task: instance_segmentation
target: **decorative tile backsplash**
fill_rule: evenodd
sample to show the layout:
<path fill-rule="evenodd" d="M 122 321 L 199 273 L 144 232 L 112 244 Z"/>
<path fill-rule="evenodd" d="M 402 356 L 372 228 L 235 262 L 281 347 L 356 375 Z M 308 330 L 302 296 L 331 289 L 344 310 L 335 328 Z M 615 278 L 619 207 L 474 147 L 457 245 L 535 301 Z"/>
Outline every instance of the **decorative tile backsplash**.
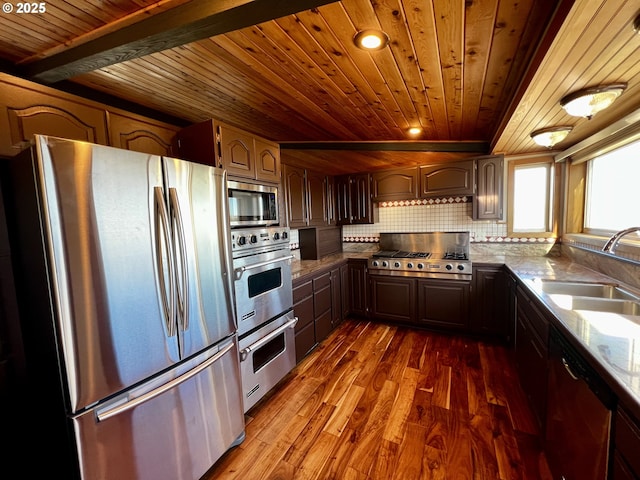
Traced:
<path fill-rule="evenodd" d="M 376 224 L 364 225 L 351 225 L 343 227 L 343 240 L 347 242 L 366 242 L 377 241 L 380 232 L 415 232 L 438 231 L 470 231 L 471 242 L 500 241 L 521 241 L 506 237 L 507 227 L 506 222 L 488 221 L 472 221 L 472 205 L 470 197 L 449 197 L 441 199 L 418 200 L 395 202 L 382 202 L 379 206 L 379 220 Z"/>

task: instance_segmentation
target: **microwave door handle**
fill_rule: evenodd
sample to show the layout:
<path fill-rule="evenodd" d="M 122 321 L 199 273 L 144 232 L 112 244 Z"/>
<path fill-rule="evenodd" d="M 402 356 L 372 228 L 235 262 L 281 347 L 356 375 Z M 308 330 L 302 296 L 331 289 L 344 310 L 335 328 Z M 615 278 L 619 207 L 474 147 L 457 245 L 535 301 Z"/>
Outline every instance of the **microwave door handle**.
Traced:
<path fill-rule="evenodd" d="M 266 336 L 260 339 L 249 346 L 245 348 L 240 351 L 240 360 L 241 362 L 246 360 L 250 352 L 254 350 L 267 343 L 284 331 L 289 328 L 294 328 L 298 320 L 298 317 L 294 317 L 294 318 L 285 324 L 281 326 Z"/>
<path fill-rule="evenodd" d="M 170 211 L 172 224 L 175 225 L 179 255 L 176 253 L 175 257 L 176 264 L 175 268 L 176 272 L 176 282 L 178 321 L 182 331 L 186 331 L 188 328 L 189 315 L 188 317 L 188 297 L 189 291 L 186 253 L 184 227 L 176 188 L 172 187 L 169 190 Z"/>
<path fill-rule="evenodd" d="M 154 191 L 155 241 L 155 256 L 158 279 L 157 281 L 160 294 L 165 325 L 169 337 L 175 336 L 175 323 L 173 320 L 175 317 L 175 295 L 172 250 L 170 243 L 171 238 L 170 233 L 169 220 L 166 208 L 163 187 L 155 186 Z M 163 259 L 162 251 L 166 252 L 167 260 L 165 272 L 165 263 Z M 168 278 L 168 288 L 164 277 Z"/>
<path fill-rule="evenodd" d="M 294 255 L 291 255 L 283 257 L 277 258 L 266 261 L 253 264 L 246 266 L 242 266 L 235 269 L 236 280 L 240 280 L 240 279 L 245 271 L 258 268 L 272 264 L 288 260 L 295 258 Z"/>
<path fill-rule="evenodd" d="M 174 388 L 205 370 L 217 361 L 235 346 L 235 342 L 231 342 L 210 358 L 185 373 L 146 393 L 126 401 L 107 406 L 103 409 L 96 411 L 97 422 L 100 422 L 125 412 L 158 396 Z"/>

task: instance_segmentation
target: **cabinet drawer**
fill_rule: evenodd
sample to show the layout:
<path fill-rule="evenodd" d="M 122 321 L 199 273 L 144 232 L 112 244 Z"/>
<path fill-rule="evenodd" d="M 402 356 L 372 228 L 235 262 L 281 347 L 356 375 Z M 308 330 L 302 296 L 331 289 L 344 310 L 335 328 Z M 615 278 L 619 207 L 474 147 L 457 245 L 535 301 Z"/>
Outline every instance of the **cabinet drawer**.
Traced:
<path fill-rule="evenodd" d="M 294 284 L 293 289 L 293 301 L 294 305 L 302 300 L 306 297 L 312 296 L 313 292 L 313 285 L 311 280 L 306 282 L 298 285 Z"/>
<path fill-rule="evenodd" d="M 330 271 L 327 271 L 327 272 L 321 275 L 314 278 L 313 281 L 313 290 L 317 292 L 317 291 L 330 284 Z"/>
<path fill-rule="evenodd" d="M 294 302 L 293 308 L 294 312 L 294 315 L 298 317 L 298 322 L 296 323 L 295 330 L 297 332 L 303 329 L 307 324 L 313 324 L 314 318 L 314 307 L 313 296 L 307 296 L 307 297 L 298 302 Z"/>
<path fill-rule="evenodd" d="M 616 414 L 615 437 L 615 448 L 624 458 L 636 475 L 640 474 L 640 455 L 637 454 L 640 452 L 640 428 L 623 410 L 619 409 Z"/>
<path fill-rule="evenodd" d="M 315 326 L 313 322 L 298 331 L 297 324 L 296 327 L 295 341 L 296 359 L 297 364 L 316 346 L 315 335 Z"/>

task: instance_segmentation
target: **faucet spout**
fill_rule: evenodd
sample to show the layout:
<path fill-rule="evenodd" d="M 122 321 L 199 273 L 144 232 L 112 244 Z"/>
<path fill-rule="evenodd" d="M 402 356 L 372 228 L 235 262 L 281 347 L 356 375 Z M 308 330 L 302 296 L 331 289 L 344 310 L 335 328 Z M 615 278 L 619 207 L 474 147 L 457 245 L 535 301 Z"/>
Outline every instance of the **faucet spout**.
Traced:
<path fill-rule="evenodd" d="M 615 249 L 617 245 L 621 238 L 631 233 L 635 232 L 640 234 L 640 227 L 632 227 L 625 229 L 615 233 L 615 234 L 610 237 L 602 249 L 602 251 L 613 254 L 615 253 Z"/>

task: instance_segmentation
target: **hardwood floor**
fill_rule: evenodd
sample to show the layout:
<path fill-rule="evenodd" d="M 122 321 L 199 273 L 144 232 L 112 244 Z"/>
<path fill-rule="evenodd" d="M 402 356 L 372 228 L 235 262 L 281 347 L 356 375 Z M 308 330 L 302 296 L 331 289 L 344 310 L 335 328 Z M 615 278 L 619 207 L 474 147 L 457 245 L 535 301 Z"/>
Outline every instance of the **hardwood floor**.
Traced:
<path fill-rule="evenodd" d="M 534 420 L 517 380 L 510 351 L 506 347 L 453 336 L 358 320 L 346 320 L 284 379 L 279 386 L 247 413 L 246 441 L 225 454 L 203 479 L 229 479 L 259 480 L 317 479 L 321 480 L 416 479 L 552 479 L 541 451 Z"/>

